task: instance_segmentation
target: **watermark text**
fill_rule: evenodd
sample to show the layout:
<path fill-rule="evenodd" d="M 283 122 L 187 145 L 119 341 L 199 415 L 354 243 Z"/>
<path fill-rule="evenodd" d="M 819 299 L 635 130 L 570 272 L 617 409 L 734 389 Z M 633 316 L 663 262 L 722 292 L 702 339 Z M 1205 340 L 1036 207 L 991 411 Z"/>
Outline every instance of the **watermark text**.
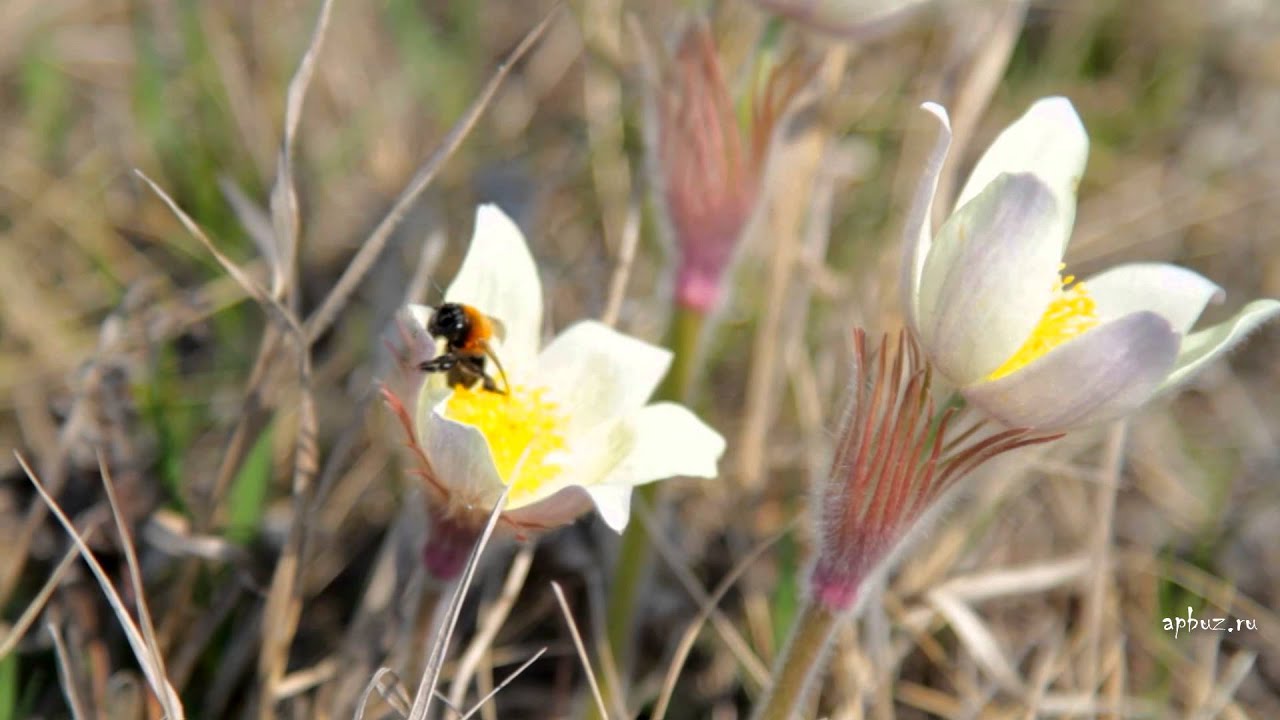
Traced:
<path fill-rule="evenodd" d="M 1163 618 L 1163 629 L 1168 632 L 1172 632 L 1175 638 L 1184 633 L 1189 634 L 1195 631 L 1234 632 L 1257 631 L 1257 619 L 1233 618 L 1195 618 L 1193 607 L 1188 606 L 1186 616 L 1169 617 Z"/>

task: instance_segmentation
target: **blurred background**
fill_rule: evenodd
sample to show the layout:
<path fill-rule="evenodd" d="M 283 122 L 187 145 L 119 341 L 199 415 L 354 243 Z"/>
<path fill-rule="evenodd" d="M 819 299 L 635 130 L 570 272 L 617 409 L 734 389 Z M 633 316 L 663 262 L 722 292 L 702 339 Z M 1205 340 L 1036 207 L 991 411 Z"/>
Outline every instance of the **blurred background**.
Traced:
<path fill-rule="evenodd" d="M 568 2 L 504 80 L 461 145 L 412 208 L 311 353 L 319 474 L 305 504 L 291 492 L 300 402 L 297 365 L 288 354 L 260 354 L 268 318 L 133 171 L 155 179 L 229 257 L 266 285 L 270 269 L 262 254 L 289 82 L 312 37 L 320 7 L 314 0 L 5 0 L 0 3 L 0 447 L 18 449 L 82 529 L 130 608 L 137 606 L 103 492 L 99 455 L 108 466 L 134 539 L 168 674 L 192 717 L 348 717 L 379 667 L 392 667 L 411 692 L 428 642 L 422 624 L 421 495 L 400 454 L 402 438 L 373 391 L 388 367 L 383 340 L 395 309 L 408 299 L 436 302 L 464 252 L 477 202 L 496 201 L 525 228 L 546 289 L 549 330 L 605 311 L 610 279 L 633 234 L 638 238 L 617 326 L 656 343 L 667 334 L 675 251 L 653 199 L 652 110 L 680 35 L 698 17 L 710 28 L 732 97 L 747 98 L 766 64 L 809 80 L 810 104 L 779 128 L 762 194 L 770 207 L 747 234 L 725 301 L 701 334 L 701 369 L 688 402 L 730 441 L 720 480 L 670 483 L 650 581 L 640 601 L 628 707 L 646 718 L 701 597 L 765 539 L 783 534 L 734 584 L 678 674 L 670 718 L 739 718 L 757 695 L 792 618 L 808 548 L 806 487 L 823 473 L 848 374 L 850 328 L 894 331 L 899 225 L 918 170 L 917 105 L 931 99 L 950 107 L 958 136 L 949 192 L 996 132 L 1045 94 L 1071 98 L 1093 141 L 1067 268 L 1079 277 L 1135 259 L 1174 261 L 1200 271 L 1228 291 L 1205 321 L 1220 321 L 1249 299 L 1280 294 L 1280 6 L 1268 0 L 1016 1 L 846 4 L 847 35 L 748 2 Z M 1087 430 L 984 469 L 937 529 L 905 556 L 875 601 L 841 636 L 814 717 L 1280 717 L 1280 332 L 1268 327 L 1188 388 L 1121 425 Z M 382 0 L 336 3 L 299 124 L 294 161 L 301 227 L 295 303 L 305 317 L 323 300 L 400 193 L 524 36 L 557 6 L 554 2 Z M 115 615 L 84 565 L 63 561 L 71 546 L 10 452 L 0 455 L 0 585 L 6 653 L 0 663 L 0 718 L 68 716 L 75 701 L 89 717 L 159 717 Z M 590 649 L 598 647 L 616 537 L 590 517 L 538 540 L 526 578 L 503 591 L 517 544 L 492 545 L 454 636 L 455 657 L 479 636 L 471 681 L 451 686 L 464 663 L 446 662 L 441 690 L 467 707 L 541 647 L 549 650 L 483 709 L 484 717 L 569 717 L 588 703 L 584 672 L 548 583 L 562 584 Z M 295 527 L 306 528 L 299 558 L 300 621 L 281 646 L 265 613 L 274 571 Z M 1178 634 L 1163 625 L 1189 609 L 1197 616 L 1256 620 L 1256 630 Z M 828 150 L 810 161 L 788 152 L 799 129 L 825 136 Z M 365 717 L 399 717 L 390 690 L 374 693 Z M 508 616 L 487 639 L 476 633 L 504 602 Z"/>

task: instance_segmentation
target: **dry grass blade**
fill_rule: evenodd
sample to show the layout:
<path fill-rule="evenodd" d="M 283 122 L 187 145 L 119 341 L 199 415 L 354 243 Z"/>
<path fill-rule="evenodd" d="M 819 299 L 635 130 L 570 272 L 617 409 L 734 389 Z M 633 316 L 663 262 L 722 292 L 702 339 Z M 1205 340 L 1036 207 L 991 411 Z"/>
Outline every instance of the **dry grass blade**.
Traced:
<path fill-rule="evenodd" d="M 276 565 L 263 614 L 264 626 L 271 629 L 264 634 L 258 668 L 261 685 L 259 715 L 264 718 L 273 716 L 271 709 L 277 686 L 283 678 L 286 669 L 289 650 L 296 632 L 301 613 L 302 600 L 299 582 L 308 534 L 306 520 L 311 503 L 313 481 L 318 467 L 317 431 L 318 423 L 310 387 L 310 352 L 304 347 L 299 347 L 300 392 L 292 494 L 293 518 L 286 541 Z"/>
<path fill-rule="evenodd" d="M 218 179 L 219 188 L 234 214 L 271 270 L 274 279 L 279 262 L 274 232 L 270 218 L 230 177 L 223 176 Z"/>
<path fill-rule="evenodd" d="M 296 591 L 304 537 L 300 521 L 309 505 L 311 481 L 318 465 L 318 451 L 316 447 L 317 421 L 310 391 L 310 364 L 309 345 L 305 342 L 302 329 L 293 313 L 283 305 L 277 295 L 268 293 L 238 266 L 220 252 L 199 226 L 153 181 L 140 171 L 136 171 L 169 208 L 192 235 L 197 238 L 233 279 L 243 287 L 296 342 L 299 366 L 300 403 L 298 432 L 293 484 L 295 519 L 275 570 L 264 613 L 271 632 L 263 639 L 263 651 L 259 660 L 259 675 L 261 679 L 259 714 L 264 717 L 270 716 L 276 685 L 284 674 L 288 648 L 292 641 L 301 609 L 301 599 Z M 256 392 L 260 369 L 265 370 L 267 358 L 274 353 L 275 341 L 264 339 L 251 381 Z M 243 439 L 241 430 L 246 428 L 250 413 L 245 411 L 233 437 L 233 447 L 240 447 L 234 440 Z M 224 477 L 229 478 L 229 473 L 220 473 L 216 492 L 220 491 Z M 230 458 L 224 461 L 224 469 L 234 465 Z M 266 338 L 276 337 L 271 332 Z"/>
<path fill-rule="evenodd" d="M 1247 679 L 1254 667 L 1257 656 L 1256 652 L 1242 651 L 1232 657 L 1222 674 L 1224 678 L 1214 689 L 1204 706 L 1198 709 L 1193 716 L 1196 720 L 1221 717 L 1227 705 L 1231 703 L 1233 697 L 1243 682 Z"/>
<path fill-rule="evenodd" d="M 802 239 L 802 224 L 809 214 L 812 185 L 820 170 L 823 153 L 829 149 L 830 132 L 816 123 L 805 128 L 805 132 L 788 144 L 777 148 L 778 165 L 786 164 L 787 186 L 784 191 L 771 192 L 766 202 L 768 210 L 766 231 L 774 238 L 760 323 L 753 340 L 743 422 L 739 435 L 737 477 L 743 487 L 752 491 L 758 490 L 763 480 L 763 470 L 768 464 L 765 458 L 766 437 L 772 425 L 778 401 L 778 372 L 785 349 L 778 340 L 796 273 Z M 835 95 L 850 55 L 850 48 L 836 44 L 827 50 L 816 78 L 813 91 L 822 93 L 822 102 Z M 766 177 L 766 191 L 773 190 L 767 186 L 777 181 Z M 796 122 L 794 117 L 782 120 L 780 125 Z"/>
<path fill-rule="evenodd" d="M 652 720 L 663 720 L 672 699 L 678 679 L 690 652 L 702 628 L 717 608 L 719 603 L 740 577 L 764 552 L 793 531 L 797 521 L 792 521 L 784 530 L 761 542 L 743 557 L 725 577 L 714 590 L 706 603 L 702 604 L 699 613 L 691 622 L 681 638 L 667 674 L 658 700 L 651 715 Z"/>
<path fill-rule="evenodd" d="M 927 594 L 928 601 L 948 622 L 950 626 L 981 667 L 1004 688 L 1014 694 L 1021 695 L 1026 692 L 1016 670 L 987 626 L 971 607 L 946 591 L 934 590 Z"/>
<path fill-rule="evenodd" d="M 606 706 L 581 637 L 563 592 L 558 583 L 554 582 L 550 583 L 567 625 L 594 698 L 599 716 L 607 720 L 609 716 L 607 711 Z"/>
<path fill-rule="evenodd" d="M 361 696 L 354 716 L 355 720 L 363 720 L 368 702 L 375 690 L 402 718 L 409 715 L 410 702 L 403 688 L 403 684 L 397 674 L 389 668 L 383 667 L 378 670 L 370 680 Z M 391 683 L 388 687 L 382 683 L 383 677 L 391 675 Z"/>
<path fill-rule="evenodd" d="M 287 89 L 283 138 L 278 160 L 276 183 L 271 194 L 271 209 L 277 244 L 277 261 L 272 268 L 273 274 L 272 289 L 275 298 L 282 298 L 289 292 L 294 283 L 299 227 L 298 201 L 293 176 L 293 149 L 307 91 L 311 83 L 320 49 L 328 27 L 334 0 L 324 0 L 309 45 Z"/>
<path fill-rule="evenodd" d="M 176 692 L 161 671 L 162 664 L 157 656 L 152 654 L 150 647 L 132 618 L 124 602 L 112 584 L 106 572 L 98 562 L 81 535 L 53 497 L 49 495 L 22 455 L 15 452 L 16 458 L 38 493 L 71 537 L 97 580 L 123 629 L 127 640 L 148 682 L 166 714 L 172 720 L 179 720 L 184 717 L 183 709 Z M 124 528 L 120 527 L 122 538 L 124 537 Z"/>
<path fill-rule="evenodd" d="M 418 688 L 408 720 L 425 720 L 431 700 L 435 693 L 451 636 L 457 623 L 465 596 L 473 579 L 481 555 L 496 527 L 510 492 L 529 452 L 527 447 L 525 452 L 517 462 L 512 474 L 512 480 L 496 503 L 482 533 L 473 549 L 447 610 L 441 634 L 432 650 L 429 661 Z"/>
<path fill-rule="evenodd" d="M 533 545 L 525 545 L 518 552 L 512 562 L 498 599 L 487 611 L 468 647 L 458 662 L 448 697 L 450 702 L 457 707 L 462 703 L 468 686 L 483 655 L 489 648 L 508 616 L 526 580 L 533 558 Z"/>
<path fill-rule="evenodd" d="M 543 647 L 510 674 L 497 686 L 485 695 L 469 710 L 459 720 L 467 720 L 480 710 L 487 703 L 508 685 L 512 682 L 538 659 L 547 652 L 548 647 Z"/>
<path fill-rule="evenodd" d="M 73 544 L 55 568 L 46 582 L 11 627 L 0 645 L 0 661 L 11 653 L 39 615 L 65 573 L 79 555 L 79 549 Z M 86 539 L 92 535 L 93 529 L 91 528 L 84 532 Z"/>
<path fill-rule="evenodd" d="M 55 624 L 50 622 L 45 624 L 53 643 L 61 687 L 67 700 L 72 717 L 77 720 L 91 718 L 90 714 L 86 712 L 84 704 L 79 695 L 76 681 L 70 668 L 75 667 L 71 662 L 65 642 Z"/>
<path fill-rule="evenodd" d="M 241 268 L 222 253 L 204 232 L 159 185 L 140 169 L 135 169 L 135 174 L 147 184 L 150 188 L 169 208 L 188 232 L 200 242 L 226 272 L 256 301 L 266 307 L 271 305 L 269 297 L 265 289 Z"/>
<path fill-rule="evenodd" d="M 634 197 L 627 209 L 617 261 L 610 279 L 606 306 L 601 317 L 602 322 L 611 326 L 616 325 L 625 295 L 626 286 L 631 273 L 640 234 L 640 226 L 641 212 L 639 200 Z"/>
<path fill-rule="evenodd" d="M 135 169 L 135 173 L 144 181 L 169 208 L 188 232 L 200 242 L 226 272 L 257 302 L 278 322 L 299 338 L 303 337 L 302 329 L 294 315 L 241 268 L 224 255 L 191 217 L 156 183 L 140 170 Z"/>
<path fill-rule="evenodd" d="M 544 33 L 561 8 L 557 4 L 525 37 L 493 74 L 481 92 L 450 131 L 440 146 L 422 166 L 396 200 L 391 209 L 360 248 L 333 288 L 305 323 L 305 337 L 312 342 L 327 330 L 351 294 L 371 268 L 402 218 L 471 131 L 514 64 L 519 61 Z"/>
<path fill-rule="evenodd" d="M 967 603 L 973 603 L 995 598 L 1016 595 L 1035 594 L 1084 578 L 1091 570 L 1091 562 L 1087 556 L 1082 555 L 1057 561 L 1048 561 L 1028 566 L 981 572 L 949 579 L 938 588 Z"/>
<path fill-rule="evenodd" d="M 1098 490 L 1098 504 L 1095 509 L 1097 521 L 1090 549 L 1093 574 L 1085 597 L 1083 626 L 1085 650 L 1081 657 L 1081 688 L 1091 692 L 1096 688 L 1101 650 L 1104 640 L 1104 620 L 1113 590 L 1112 543 L 1114 518 L 1126 447 L 1128 424 L 1126 420 L 1117 420 L 1108 431 Z"/>
<path fill-rule="evenodd" d="M 165 680 L 165 690 L 174 694 L 169 700 L 174 707 L 180 707 L 180 701 L 168 680 L 162 651 L 158 643 L 142 580 L 142 575 L 131 533 L 121 512 L 114 488 L 114 483 L 104 456 L 99 449 L 98 454 L 98 462 L 107 499 L 126 559 L 135 600 L 137 606 L 138 624 L 150 655 L 154 662 L 156 675 Z M 162 696 L 161 704 L 172 719 L 178 717 Z"/>
<path fill-rule="evenodd" d="M 339 669 L 337 658 L 330 657 L 308 668 L 288 674 L 278 683 L 273 700 L 278 701 L 299 695 L 329 680 L 336 675 Z"/>

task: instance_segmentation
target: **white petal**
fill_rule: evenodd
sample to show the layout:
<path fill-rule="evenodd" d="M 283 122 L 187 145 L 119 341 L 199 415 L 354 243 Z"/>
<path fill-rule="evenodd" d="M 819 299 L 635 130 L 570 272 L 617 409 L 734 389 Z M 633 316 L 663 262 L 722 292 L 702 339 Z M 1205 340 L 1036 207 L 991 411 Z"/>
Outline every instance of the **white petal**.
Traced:
<path fill-rule="evenodd" d="M 626 485 L 589 486 L 586 490 L 605 524 L 616 532 L 621 533 L 629 522 L 632 488 Z"/>
<path fill-rule="evenodd" d="M 1062 97 L 1050 97 L 1038 101 L 1020 118 L 1002 132 L 979 160 L 957 199 L 955 208 L 961 208 L 1001 174 L 1029 172 L 1035 174 L 1053 190 L 1058 208 L 1069 231 L 1074 221 L 1076 191 L 1086 164 L 1089 146 L 1088 136 L 1070 101 Z"/>
<path fill-rule="evenodd" d="M 686 408 L 675 403 L 659 403 L 643 408 L 622 423 L 630 435 L 630 442 L 615 444 L 615 448 L 626 448 L 626 454 L 618 458 L 611 471 L 599 484 L 587 485 L 587 490 L 606 524 L 620 533 L 628 521 L 633 486 L 678 476 L 712 478 L 718 475 L 717 464 L 725 449 L 725 440 Z"/>
<path fill-rule="evenodd" d="M 1141 310 L 1150 310 L 1166 318 L 1175 331 L 1184 334 L 1193 326 L 1206 305 L 1211 302 L 1221 302 L 1225 294 L 1219 286 L 1193 271 L 1173 265 L 1161 263 L 1136 263 L 1111 268 L 1084 281 L 1084 286 L 1094 301 L 1099 318 L 1104 321 L 1117 318 Z"/>
<path fill-rule="evenodd" d="M 1204 366 L 1229 350 L 1262 324 L 1280 315 L 1280 301 L 1269 299 L 1259 299 L 1248 304 L 1230 320 L 1191 334 L 1184 339 L 1173 370 L 1157 391 L 1164 392 L 1190 380 Z"/>
<path fill-rule="evenodd" d="M 538 383 L 549 388 L 568 418 L 567 433 L 571 436 L 643 407 L 668 369 L 671 361 L 671 352 L 618 332 L 600 322 L 584 321 L 571 326 L 550 342 L 538 358 L 536 378 Z"/>
<path fill-rule="evenodd" d="M 573 487 L 581 487 L 592 499 L 607 525 L 619 531 L 626 525 L 629 512 L 631 487 L 677 476 L 710 478 L 718 475 L 717 464 L 725 449 L 725 440 L 682 405 L 671 403 L 659 403 L 642 408 L 619 420 L 597 428 L 576 440 L 573 449 L 564 466 L 564 472 L 556 483 L 545 486 L 538 495 L 523 499 L 531 507 L 551 503 L 543 514 L 566 515 L 574 511 L 571 502 L 573 495 L 565 492 Z"/>
<path fill-rule="evenodd" d="M 717 463 L 727 446 L 722 436 L 682 405 L 671 403 L 658 403 L 643 408 L 628 418 L 626 424 L 632 434 L 632 441 L 628 452 L 613 468 L 602 484 L 638 485 L 676 476 L 712 478 L 718 475 Z"/>
<path fill-rule="evenodd" d="M 973 201 L 952 215 L 943 226 L 925 263 L 919 294 L 919 324 L 921 341 L 942 374 L 958 386 L 974 382 L 1002 365 L 1025 341 L 1043 315 L 1053 295 L 1063 244 L 1061 236 L 1064 232 L 1049 189 L 1033 175 L 1000 175 Z"/>
<path fill-rule="evenodd" d="M 507 373 L 522 376 L 536 355 L 540 342 L 542 315 L 542 291 L 537 269 L 524 237 L 518 227 L 496 205 L 483 205 L 478 208 L 473 236 L 466 255 L 457 274 L 444 296 L 447 301 L 468 304 L 497 319 L 505 326 L 506 338 L 493 344 Z"/>
<path fill-rule="evenodd" d="M 1009 427 L 1022 427 L 1045 431 L 1065 430 L 1120 416 L 1135 409 L 1150 398 L 1174 362 L 1180 338 L 1164 318 L 1152 312 L 1144 311 L 1123 317 L 1095 328 L 1055 348 L 1025 367 L 995 381 L 983 382 L 960 390 L 967 400 Z"/>
<path fill-rule="evenodd" d="M 938 124 L 934 143 L 927 158 L 904 225 L 904 255 L 901 268 L 900 289 L 903 309 L 910 329 L 919 338 L 918 319 L 919 315 L 918 296 L 921 274 L 932 243 L 931 209 L 933 204 L 941 170 L 947 156 L 952 135 L 947 112 L 941 105 L 929 102 L 920 107 L 931 114 Z"/>
<path fill-rule="evenodd" d="M 419 414 L 419 428 L 422 447 L 440 481 L 450 490 L 451 500 L 478 507 L 487 513 L 504 488 L 487 442 L 479 430 L 469 425 L 450 420 L 443 415 L 447 398 L 428 411 Z"/>

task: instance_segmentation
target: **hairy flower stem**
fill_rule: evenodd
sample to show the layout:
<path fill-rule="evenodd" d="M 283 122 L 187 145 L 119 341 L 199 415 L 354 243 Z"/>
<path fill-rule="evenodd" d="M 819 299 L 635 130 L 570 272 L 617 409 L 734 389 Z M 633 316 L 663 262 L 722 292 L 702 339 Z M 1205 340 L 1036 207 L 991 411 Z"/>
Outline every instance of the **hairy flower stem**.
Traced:
<path fill-rule="evenodd" d="M 790 720 L 801 717 L 804 704 L 815 679 L 826 666 L 824 661 L 835 634 L 835 626 L 842 615 L 810 599 L 801 610 L 794 624 L 785 650 L 776 663 L 773 675 L 773 683 L 767 694 L 757 706 L 752 716 L 753 720 Z"/>
<path fill-rule="evenodd" d="M 634 518 L 623 534 L 607 605 L 608 641 L 615 664 L 623 675 L 629 663 L 632 646 L 636 600 L 649 570 L 650 552 L 648 530 L 642 521 Z M 672 366 L 655 396 L 659 400 L 684 401 L 690 393 L 695 377 L 698 345 L 704 318 L 702 314 L 690 308 L 677 305 L 669 331 L 668 345 L 673 351 Z M 658 506 L 660 485 L 653 483 L 636 488 L 636 501 L 656 510 Z M 609 695 L 624 689 L 610 687 L 606 673 L 601 686 L 608 707 L 617 707 Z"/>

